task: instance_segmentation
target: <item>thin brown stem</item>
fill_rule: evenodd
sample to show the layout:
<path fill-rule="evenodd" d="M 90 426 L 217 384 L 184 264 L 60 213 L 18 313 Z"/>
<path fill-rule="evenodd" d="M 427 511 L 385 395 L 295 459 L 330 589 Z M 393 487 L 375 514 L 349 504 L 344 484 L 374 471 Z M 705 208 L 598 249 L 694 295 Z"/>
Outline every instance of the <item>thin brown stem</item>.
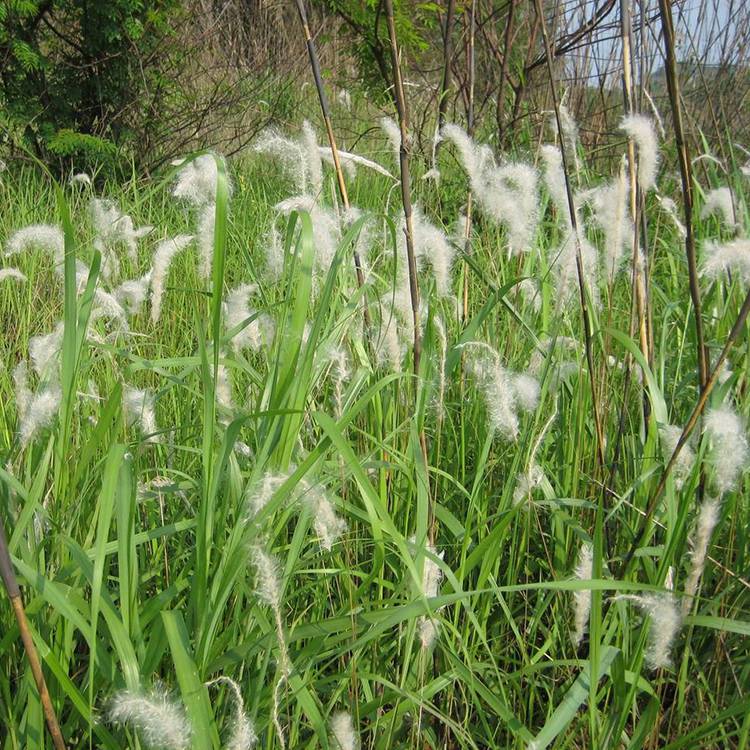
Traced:
<path fill-rule="evenodd" d="M 597 441 L 596 449 L 599 466 L 604 466 L 604 439 L 597 392 L 593 351 L 593 339 L 583 265 L 577 214 L 568 169 L 568 160 L 561 126 L 559 105 L 552 66 L 553 54 L 540 0 L 535 0 L 536 10 L 539 20 L 545 48 L 548 74 L 558 133 L 560 133 L 560 149 L 562 160 L 571 228 L 576 246 L 576 263 L 580 301 L 584 330 L 584 341 L 591 391 L 592 405 Z"/>
<path fill-rule="evenodd" d="M 338 189 L 344 209 L 348 211 L 350 207 L 349 199 L 338 150 L 333 130 L 330 108 L 324 86 L 315 44 L 311 34 L 307 15 L 303 0 L 296 0 L 296 5 L 302 26 L 315 84 L 318 95 L 337 180 Z M 364 285 L 364 277 L 361 260 L 356 247 L 353 252 L 358 287 L 361 289 Z M 363 300 L 363 312 L 366 331 L 370 329 L 369 311 L 365 300 Z"/>
<path fill-rule="evenodd" d="M 691 167 L 684 135 L 680 91 L 675 53 L 675 37 L 670 0 L 659 0 L 660 15 L 665 49 L 665 69 L 672 114 L 682 186 L 686 234 L 685 242 L 689 276 L 689 288 L 694 311 L 698 365 L 699 385 L 702 390 L 706 387 L 708 368 L 703 329 L 701 300 L 697 269 L 695 239 L 692 219 L 693 209 L 693 193 Z"/>
<path fill-rule="evenodd" d="M 717 381 L 728 354 L 742 330 L 750 310 L 750 292 L 748 292 L 739 313 L 722 350 L 712 370 L 709 374 L 705 385 L 702 389 L 698 400 L 682 432 L 669 461 L 663 471 L 658 484 L 650 499 L 638 532 L 623 562 L 623 573 L 626 571 L 635 553 L 648 532 L 651 519 L 655 511 L 668 479 L 676 463 L 680 453 L 690 437 L 704 410 L 710 395 Z"/>
<path fill-rule="evenodd" d="M 65 750 L 65 744 L 45 680 L 39 658 L 26 616 L 20 589 L 12 565 L 5 535 L 2 525 L 0 523 L 0 575 L 10 599 L 19 630 L 26 655 L 41 701 L 47 727 L 56 750 Z"/>

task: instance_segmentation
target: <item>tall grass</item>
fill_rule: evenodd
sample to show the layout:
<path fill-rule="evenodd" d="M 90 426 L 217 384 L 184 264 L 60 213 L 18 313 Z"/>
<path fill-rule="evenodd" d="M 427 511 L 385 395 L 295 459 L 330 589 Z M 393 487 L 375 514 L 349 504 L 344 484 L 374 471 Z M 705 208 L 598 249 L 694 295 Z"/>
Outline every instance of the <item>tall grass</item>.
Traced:
<path fill-rule="evenodd" d="M 540 222 L 527 252 L 509 254 L 507 230 L 477 209 L 466 263 L 468 316 L 463 317 L 463 283 L 454 267 L 450 296 L 438 295 L 428 250 L 420 262 L 422 365 L 411 371 L 411 312 L 390 303 L 403 289 L 393 180 L 369 170 L 349 179 L 349 197 L 363 214 L 339 225 L 332 262 L 323 269 L 315 262 L 323 228 L 302 211 L 278 218 L 273 207 L 290 193 L 287 181 L 267 157 L 251 156 L 226 167 L 218 160 L 213 184 L 212 276 L 202 278 L 195 245 L 176 255 L 165 282 L 161 318 L 152 322 L 148 303 L 123 321 L 101 314 L 105 290 L 88 211 L 89 189 L 77 184 L 60 189 L 29 167 L 4 174 L 0 242 L 33 222 L 62 225 L 66 237 L 63 273 L 38 246 L 8 259 L 27 279 L 0 279 L 0 316 L 3 326 L 0 378 L 0 507 L 33 632 L 64 736 L 69 747 L 190 746 L 194 748 L 261 747 L 465 748 L 546 747 L 747 747 L 749 509 L 740 475 L 729 487 L 716 482 L 722 456 L 741 454 L 745 429 L 700 434 L 689 445 L 695 460 L 662 479 L 673 450 L 659 433 L 670 424 L 682 429 L 698 401 L 696 337 L 682 237 L 653 194 L 646 195 L 654 364 L 647 363 L 631 331 L 631 272 L 600 285 L 601 304 L 592 306 L 588 366 L 579 304 L 562 307 L 557 261 L 564 249 L 565 222 L 546 188 L 537 199 Z M 199 215 L 171 196 L 172 173 L 154 182 L 98 186 L 135 224 L 157 227 L 139 242 L 136 260 L 118 248 L 123 280 L 143 277 L 160 240 L 195 233 Z M 8 604 L 0 603 L 0 739 L 3 749 L 46 746 L 43 713 Z M 31 338 L 50 332 L 60 320 L 60 412 L 22 445 L 14 367 L 28 358 Z M 746 296 L 746 280 L 736 270 L 703 280 L 704 336 L 713 362 L 728 338 Z M 433 226 L 451 228 L 467 195 L 467 182 L 451 147 L 439 151 L 440 186 L 414 179 L 415 198 Z M 747 414 L 747 340 L 744 322 L 707 405 Z M 245 319 L 228 329 L 223 300 L 239 283 L 257 283 Z M 501 369 L 509 384 L 494 393 L 512 399 L 517 431 L 500 434 L 492 390 Z M 702 471 L 720 503 L 707 540 L 697 491 Z M 393 324 L 406 354 L 394 368 L 377 364 L 376 353 Z M 709 216 L 693 224 L 698 248 L 708 240 L 729 241 L 734 233 Z M 280 232 L 281 276 L 275 281 L 265 271 L 272 223 Z M 256 346 L 232 346 L 233 337 L 265 319 L 275 324 Z M 147 392 L 156 409 L 152 421 L 144 419 L 148 399 L 129 417 L 123 405 L 127 388 Z M 706 565 L 683 618 L 676 609 L 697 558 Z M 316 207 L 335 206 L 336 183 L 327 172 Z M 740 177 L 732 177 L 737 221 L 748 227 Z M 538 379 L 539 392 L 521 409 L 524 398 L 520 374 Z M 582 161 L 577 193 L 602 184 Z M 361 251 L 366 285 L 357 285 L 352 258 Z M 603 233 L 586 222 L 586 241 L 603 248 Z M 174 722 L 132 720 L 145 707 Z M 362 331 L 365 295 L 372 311 L 373 329 Z M 658 182 L 664 197 L 676 191 L 670 174 Z M 603 444 L 598 444 L 594 399 L 599 398 Z M 461 230 L 453 240 L 459 255 L 466 244 Z M 31 369 L 30 391 L 45 387 Z M 90 267 L 76 277 L 76 258 Z"/>

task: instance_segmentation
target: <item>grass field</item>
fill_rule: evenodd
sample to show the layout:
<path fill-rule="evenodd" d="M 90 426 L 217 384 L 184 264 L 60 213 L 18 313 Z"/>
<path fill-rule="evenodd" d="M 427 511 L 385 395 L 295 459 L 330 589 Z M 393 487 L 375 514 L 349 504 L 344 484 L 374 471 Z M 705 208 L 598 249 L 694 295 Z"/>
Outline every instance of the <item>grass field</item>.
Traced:
<path fill-rule="evenodd" d="M 583 163 L 573 185 L 581 201 L 593 360 L 587 361 L 572 237 L 552 168 L 536 153 L 517 154 L 545 173 L 526 213 L 499 223 L 476 188 L 469 244 L 461 236 L 469 183 L 452 142 L 439 150 L 440 182 L 418 179 L 428 166 L 415 164 L 423 350 L 418 378 L 412 371 L 412 323 L 405 271 L 398 182 L 363 166 L 347 183 L 360 215 L 337 214 L 334 174 L 310 157 L 304 139 L 297 152 L 247 154 L 228 165 L 205 156 L 147 182 L 55 184 L 34 167 L 15 168 L 2 173 L 0 223 L 3 264 L 26 277 L 0 276 L 0 509 L 34 637 L 69 748 L 179 747 L 374 748 L 746 748 L 750 731 L 749 508 L 741 477 L 748 449 L 742 419 L 748 412 L 748 336 L 744 324 L 698 428 L 676 462 L 650 516 L 645 515 L 678 437 L 699 398 L 696 339 L 683 237 L 659 197 L 681 199 L 667 153 L 655 187 L 643 191 L 650 364 L 644 359 L 633 301 L 632 232 L 589 220 L 598 195 L 603 216 L 617 192 L 583 194 L 606 183 Z M 695 230 L 702 265 L 713 257 L 721 272 L 700 275 L 706 343 L 714 363 L 739 313 L 750 275 L 742 173 L 730 164 L 736 228 L 716 214 L 697 219 L 709 190 L 728 183 L 712 161 L 699 176 Z M 44 717 L 6 597 L 0 603 L 0 738 L 3 750 L 45 747 Z M 93 195 L 111 200 L 149 234 L 135 236 L 111 204 L 99 204 L 98 228 L 89 209 Z M 395 176 L 399 168 L 382 140 L 374 139 L 368 154 Z M 516 174 L 501 197 L 505 210 L 524 194 Z M 358 290 L 353 263 L 355 247 L 365 262 L 366 285 Z M 38 224 L 58 226 L 64 235 L 35 231 L 25 238 L 14 232 Z M 619 256 L 610 276 L 604 258 L 612 241 Z M 167 238 L 198 234 L 190 243 L 162 244 Z M 593 393 L 604 442 L 598 442 Z"/>

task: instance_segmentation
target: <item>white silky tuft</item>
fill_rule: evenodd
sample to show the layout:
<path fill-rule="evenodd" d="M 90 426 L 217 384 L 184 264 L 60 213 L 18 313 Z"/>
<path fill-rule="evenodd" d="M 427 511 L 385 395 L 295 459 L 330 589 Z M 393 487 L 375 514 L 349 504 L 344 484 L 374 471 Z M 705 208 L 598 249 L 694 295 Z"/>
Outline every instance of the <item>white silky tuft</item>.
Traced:
<path fill-rule="evenodd" d="M 645 656 L 648 667 L 653 670 L 667 667 L 671 664 L 670 653 L 672 643 L 681 626 L 681 617 L 675 598 L 671 593 L 666 592 L 661 594 L 633 595 L 622 595 L 614 598 L 633 601 L 644 614 L 650 617 L 648 640 Z"/>
<path fill-rule="evenodd" d="M 30 443 L 45 429 L 51 426 L 60 409 L 62 393 L 59 383 L 53 382 L 44 386 L 35 394 L 31 396 L 22 397 L 23 411 L 20 415 L 19 436 L 22 447 L 26 447 Z"/>
<path fill-rule="evenodd" d="M 581 642 L 588 626 L 592 597 L 590 589 L 582 589 L 573 592 L 574 612 L 574 630 L 572 636 L 573 644 L 577 648 Z M 591 580 L 593 569 L 593 546 L 589 543 L 583 543 L 580 548 L 577 562 L 574 572 L 574 579 L 580 581 Z"/>
<path fill-rule="evenodd" d="M 639 114 L 631 114 L 624 117 L 621 122 L 620 127 L 634 142 L 638 149 L 638 161 L 637 174 L 638 184 L 644 192 L 655 187 L 659 161 L 658 141 L 655 129 L 651 119 Z"/>
<path fill-rule="evenodd" d="M 179 235 L 173 238 L 161 241 L 155 250 L 151 278 L 151 319 L 154 324 L 160 321 L 162 302 L 167 278 L 171 264 L 176 255 L 193 241 L 193 237 L 189 235 Z"/>
<path fill-rule="evenodd" d="M 737 223 L 732 192 L 729 187 L 724 186 L 709 191 L 705 197 L 705 202 L 700 215 L 701 219 L 705 219 L 717 213 L 723 222 L 728 228 L 732 229 L 736 228 Z"/>
<path fill-rule="evenodd" d="M 126 386 L 123 391 L 123 409 L 128 426 L 136 426 L 146 436 L 146 442 L 155 443 L 160 441 L 159 429 L 156 421 L 155 404 L 155 395 L 148 390 Z"/>
<path fill-rule="evenodd" d="M 683 617 L 688 615 L 692 606 L 693 600 L 703 573 L 711 536 L 719 520 L 720 502 L 719 498 L 706 498 L 701 505 L 692 542 L 691 567 L 685 586 L 682 604 L 682 613 Z"/>
<path fill-rule="evenodd" d="M 694 452 L 688 444 L 684 444 L 673 467 L 672 472 L 675 488 L 680 491 L 684 485 L 685 481 L 690 474 L 695 464 L 696 457 Z M 665 425 L 659 430 L 662 447 L 662 451 L 665 463 L 670 460 L 679 440 L 682 430 L 679 426 L 673 425 Z"/>
<path fill-rule="evenodd" d="M 231 730 L 229 738 L 226 744 L 226 750 L 250 750 L 257 742 L 258 738 L 251 720 L 245 711 L 244 704 L 239 685 L 232 679 L 223 675 L 204 684 L 208 687 L 222 683 L 228 687 L 232 695 L 233 709 L 233 717 L 230 724 Z"/>
<path fill-rule="evenodd" d="M 58 273 L 64 261 L 64 235 L 61 228 L 53 225 L 37 224 L 25 227 L 14 232 L 7 241 L 5 256 L 9 257 L 33 249 L 39 249 L 51 254 Z"/>
<path fill-rule="evenodd" d="M 705 416 L 703 425 L 704 435 L 710 439 L 711 447 L 708 459 L 714 469 L 716 485 L 720 496 L 736 488 L 739 479 L 748 462 L 750 451 L 743 421 L 730 405 L 726 404 L 710 409 Z"/>
<path fill-rule="evenodd" d="M 359 746 L 359 741 L 355 732 L 351 715 L 348 712 L 342 711 L 333 715 L 330 722 L 331 738 L 328 743 L 339 750 L 356 750 Z"/>
<path fill-rule="evenodd" d="M 725 243 L 721 243 L 708 239 L 703 246 L 703 260 L 700 270 L 700 275 L 710 280 L 716 280 L 721 275 L 730 273 L 740 278 L 745 285 L 750 284 L 750 239 L 738 238 Z"/>
<path fill-rule="evenodd" d="M 10 279 L 16 280 L 22 282 L 26 282 L 27 278 L 18 268 L 9 267 L 0 269 L 0 282 Z"/>
<path fill-rule="evenodd" d="M 126 690 L 115 694 L 111 700 L 108 712 L 109 721 L 118 724 L 127 724 L 138 730 L 147 746 L 154 748 L 165 748 L 169 750 L 186 750 L 190 746 L 192 735 L 192 728 L 182 706 L 171 700 L 163 688 L 157 687 L 147 694 Z"/>
<path fill-rule="evenodd" d="M 331 551 L 333 545 L 348 529 L 346 521 L 337 514 L 333 504 L 322 488 L 313 486 L 306 486 L 301 499 L 304 506 L 308 508 L 313 520 L 313 526 L 318 537 L 322 548 L 327 551 Z"/>

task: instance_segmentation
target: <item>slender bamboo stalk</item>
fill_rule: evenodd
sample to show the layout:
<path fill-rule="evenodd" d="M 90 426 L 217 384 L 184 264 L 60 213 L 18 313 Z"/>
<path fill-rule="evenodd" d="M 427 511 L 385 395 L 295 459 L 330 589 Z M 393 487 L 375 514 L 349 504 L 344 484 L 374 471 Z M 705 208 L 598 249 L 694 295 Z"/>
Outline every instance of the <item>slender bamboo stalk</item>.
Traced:
<path fill-rule="evenodd" d="M 474 105 L 475 83 L 475 39 L 476 17 L 476 0 L 472 0 L 469 12 L 469 28 L 467 52 L 468 93 L 467 102 L 467 132 L 471 138 L 474 133 Z M 471 254 L 471 236 L 473 216 L 473 194 L 469 187 L 466 209 L 465 244 L 464 250 L 466 254 Z M 465 260 L 463 266 L 462 322 L 466 324 L 469 311 L 469 269 Z"/>
<path fill-rule="evenodd" d="M 448 97 L 452 83 L 451 68 L 452 46 L 452 33 L 454 20 L 455 6 L 455 0 L 448 0 L 447 4 L 443 40 L 443 71 L 442 75 L 440 97 L 438 105 L 438 133 L 442 129 L 446 118 L 448 102 Z"/>
<path fill-rule="evenodd" d="M 350 204 L 346 185 L 333 130 L 331 115 L 315 44 L 311 34 L 307 14 L 303 0 L 295 0 L 306 43 L 309 58 L 315 84 L 318 95 L 335 170 L 340 197 L 345 210 L 349 210 Z M 358 287 L 362 288 L 364 284 L 364 278 L 361 259 L 355 247 L 354 252 L 354 260 Z M 366 330 L 370 328 L 369 312 L 365 301 L 363 301 L 363 311 Z"/>
<path fill-rule="evenodd" d="M 20 589 L 13 570 L 3 526 L 0 523 L 0 574 L 9 597 L 18 625 L 22 641 L 34 680 L 37 686 L 48 730 L 56 750 L 65 750 L 65 743 L 57 719 L 46 684 L 38 654 L 36 650 L 26 616 Z"/>
<path fill-rule="evenodd" d="M 422 347 L 419 309 L 420 301 L 415 252 L 414 248 L 412 206 L 410 188 L 410 166 L 409 161 L 411 144 L 408 129 L 408 115 L 400 65 L 400 55 L 397 41 L 392 0 L 384 0 L 385 11 L 391 50 L 395 98 L 401 138 L 400 149 L 400 181 L 405 223 L 405 235 L 413 324 L 413 372 L 418 376 Z"/>
<path fill-rule="evenodd" d="M 576 245 L 576 262 L 581 309 L 584 329 L 584 342 L 591 389 L 592 406 L 597 440 L 596 450 L 599 466 L 604 466 L 604 439 L 597 391 L 593 353 L 593 340 L 587 294 L 585 286 L 579 229 L 573 194 L 568 171 L 568 160 L 563 137 L 560 137 L 560 148 L 565 178 L 567 200 L 572 231 Z M 553 53 L 540 0 L 535 0 L 536 11 L 542 33 L 551 92 L 558 132 L 562 133 L 559 106 L 552 66 Z"/>
<path fill-rule="evenodd" d="M 646 311 L 647 306 L 644 276 L 645 272 L 639 261 L 639 233 L 640 225 L 638 221 L 639 203 L 640 195 L 637 180 L 637 167 L 634 143 L 632 139 L 628 139 L 628 158 L 630 185 L 630 209 L 633 220 L 632 254 L 633 272 L 633 282 L 638 320 L 638 330 L 641 350 L 647 362 L 651 361 Z M 629 115 L 635 111 L 633 94 L 632 71 L 631 42 L 632 31 L 631 25 L 630 0 L 621 0 L 620 5 L 623 75 L 622 79 L 625 110 Z"/>
<path fill-rule="evenodd" d="M 711 392 L 715 386 L 729 352 L 741 332 L 750 311 L 750 291 L 749 291 L 721 352 L 712 370 L 708 375 L 705 386 L 701 390 L 699 398 L 682 432 L 669 461 L 663 471 L 657 486 L 651 497 L 645 513 L 642 517 L 641 527 L 623 561 L 623 574 L 625 573 L 635 553 L 648 532 L 650 521 L 655 511 L 660 498 L 666 486 L 667 480 L 676 463 L 682 449 L 687 442 L 704 410 Z"/>
<path fill-rule="evenodd" d="M 674 28 L 670 0 L 659 0 L 659 6 L 665 50 L 665 69 L 672 114 L 682 186 L 686 235 L 685 242 L 689 276 L 689 288 L 694 311 L 698 365 L 698 371 L 700 388 L 704 389 L 707 381 L 708 373 L 707 355 L 704 340 L 701 299 L 697 268 L 695 238 L 692 219 L 693 209 L 693 194 L 691 165 L 687 150 L 687 144 L 684 136 L 679 81 L 677 75 Z"/>

